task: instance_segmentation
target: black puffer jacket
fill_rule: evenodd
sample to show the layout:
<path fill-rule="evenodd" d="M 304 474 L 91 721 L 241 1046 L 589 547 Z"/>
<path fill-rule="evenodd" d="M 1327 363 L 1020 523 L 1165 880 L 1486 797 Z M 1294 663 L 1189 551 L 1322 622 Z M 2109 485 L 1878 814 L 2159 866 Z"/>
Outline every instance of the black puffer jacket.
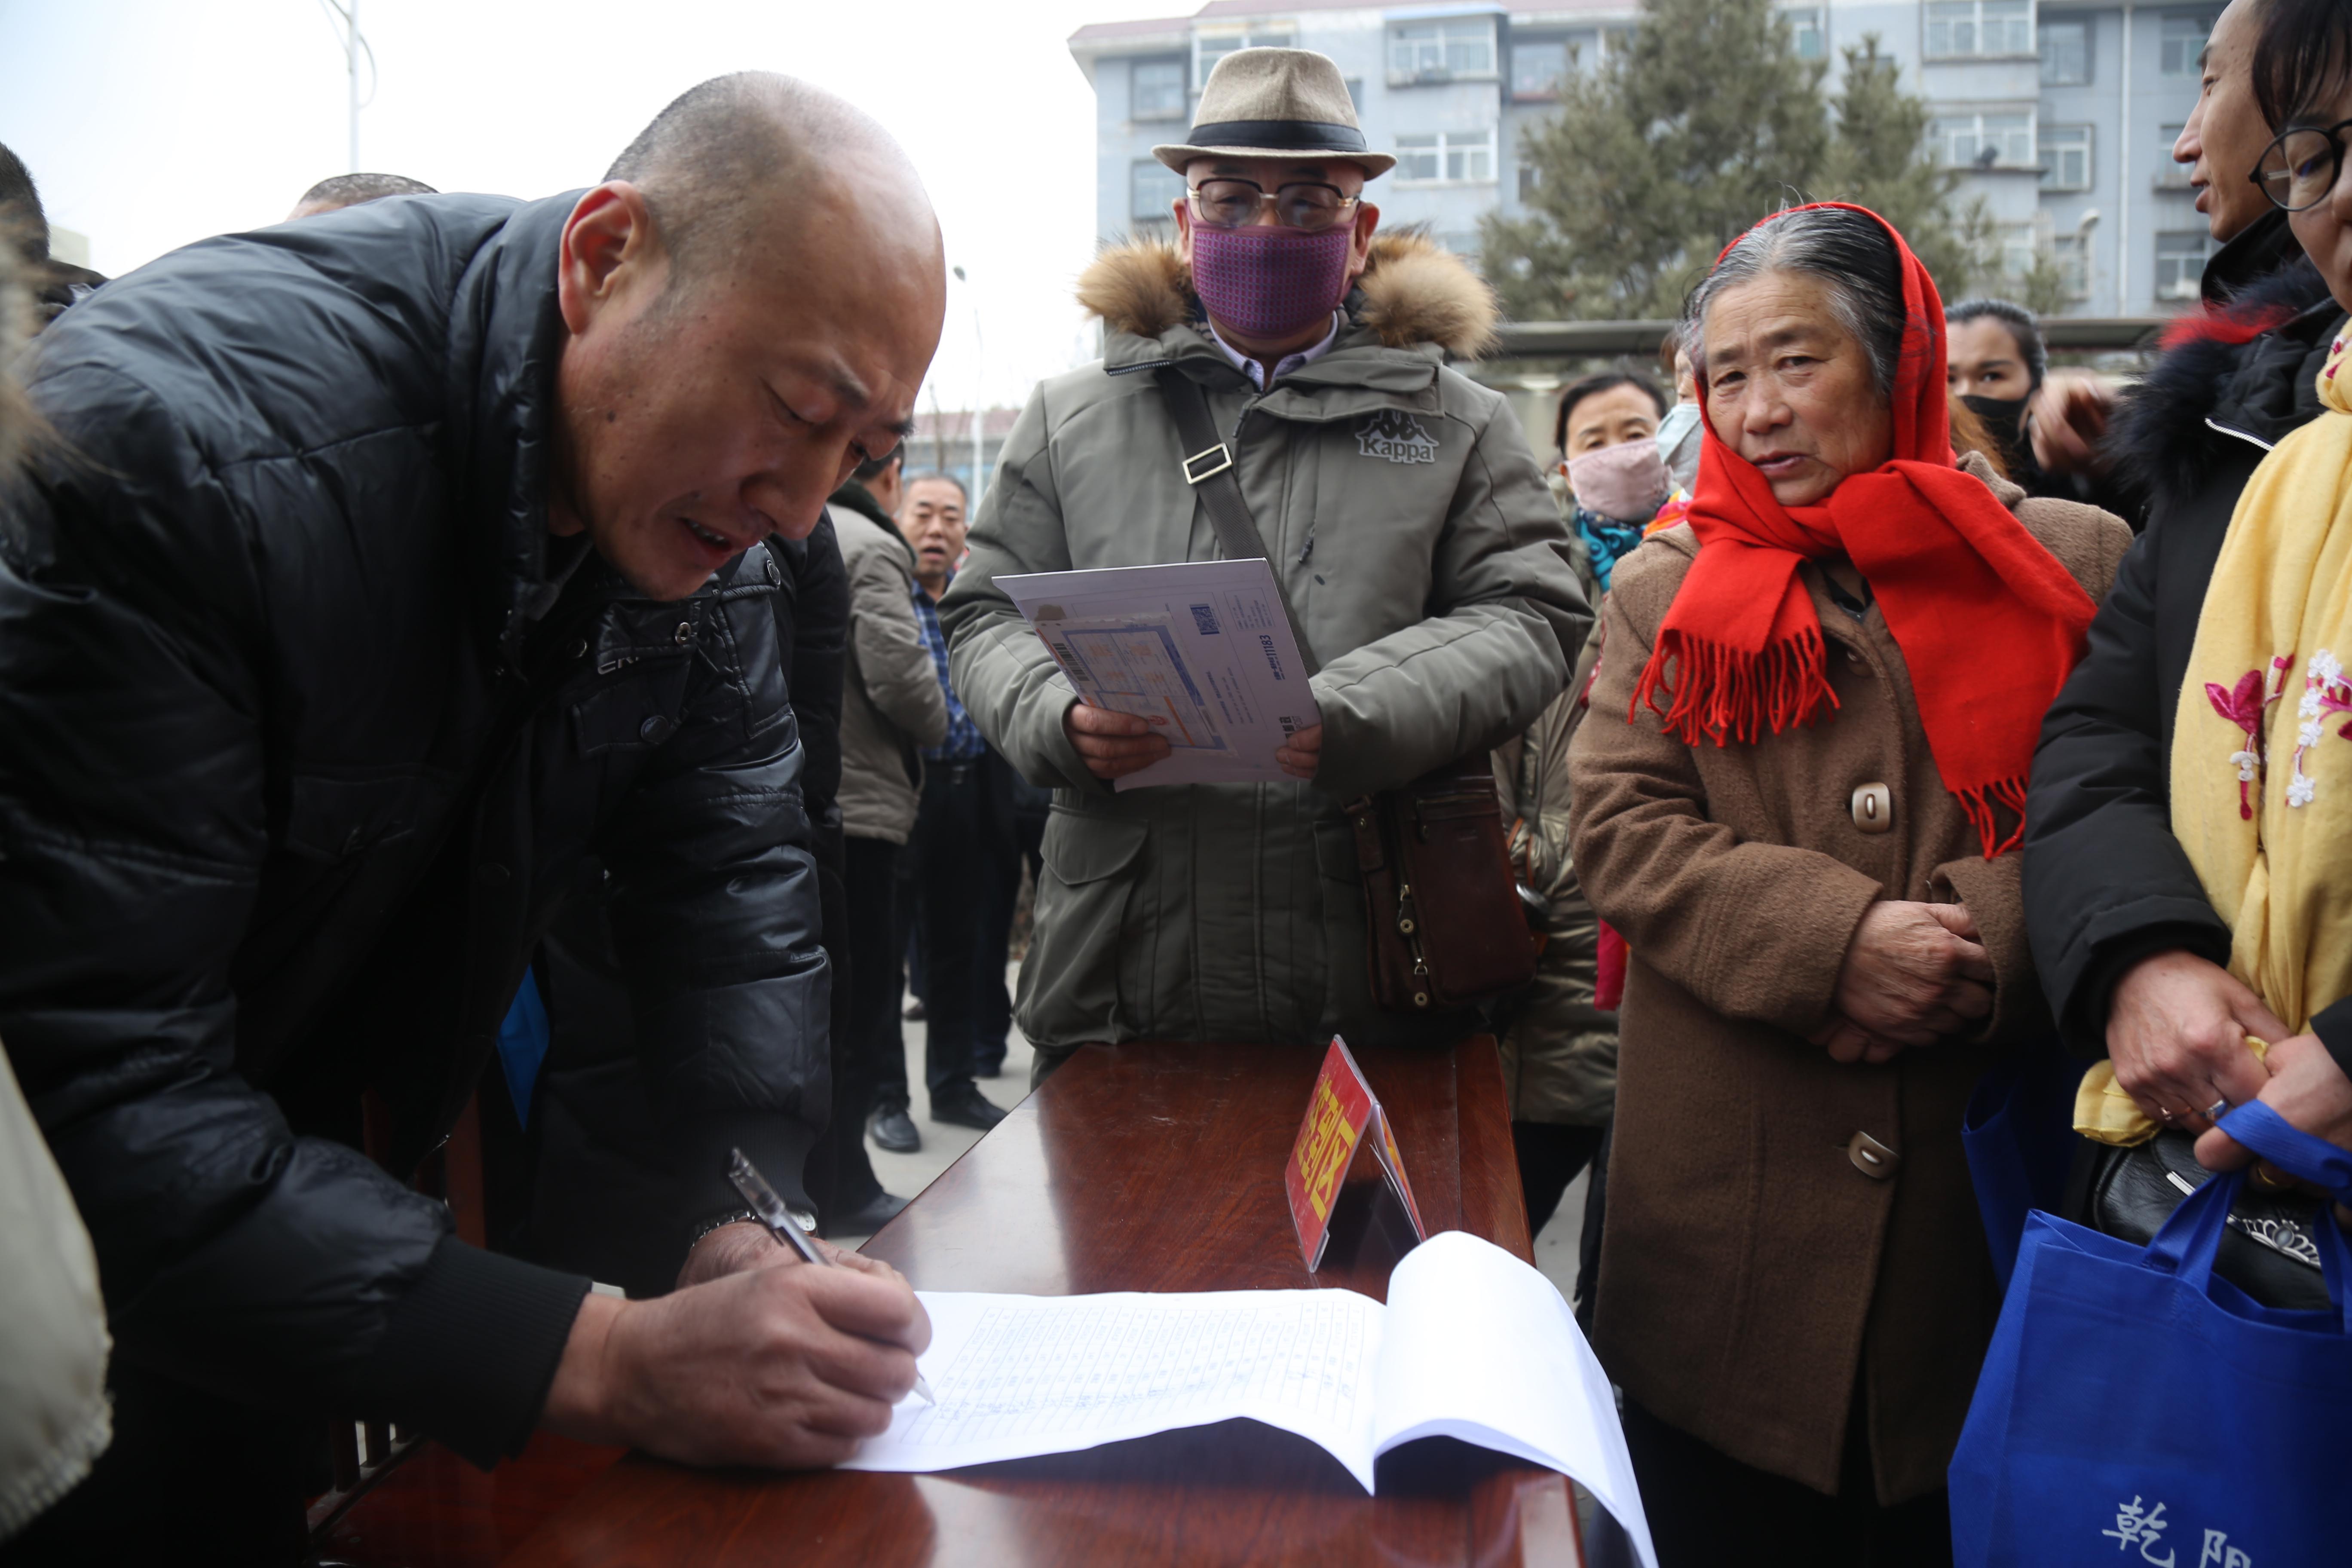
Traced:
<path fill-rule="evenodd" d="M 2240 492 L 2272 445 L 2318 415 L 2315 379 L 2342 312 L 2285 231 L 2284 214 L 2272 214 L 2209 262 L 2207 313 L 2198 331 L 2167 352 L 2131 398 L 2115 429 L 2116 471 L 2142 476 L 2150 487 L 2149 518 L 2090 630 L 2088 651 L 2045 718 L 2030 789 L 2022 874 L 2027 917 L 2038 971 L 2066 1037 L 2079 1051 L 2103 1056 L 2109 993 L 2125 969 L 2151 953 L 2178 946 L 2225 963 L 2231 942 L 2168 826 L 2169 754 L 2175 714 L 2207 587 Z M 2256 324 L 2284 321 L 2249 338 Z"/>
<path fill-rule="evenodd" d="M 685 603 L 641 600 L 578 541 L 548 534 L 559 236 L 572 199 L 399 198 L 176 251 L 68 311 L 37 346 L 30 390 L 64 440 L 0 550 L 0 1031 L 95 1237 L 119 1355 L 173 1378 L 255 1400 L 395 1417 L 486 1463 L 528 1436 L 587 1281 L 456 1243 L 447 1215 L 355 1152 L 362 1087 L 376 1088 L 392 1110 L 392 1167 L 404 1173 L 445 1135 L 479 1077 L 533 942 L 568 900 L 606 887 L 668 1145 L 706 1214 L 735 1207 L 719 1161 L 738 1142 L 781 1179 L 796 1171 L 826 1105 L 825 963 L 770 600 L 781 571 L 759 549 Z"/>

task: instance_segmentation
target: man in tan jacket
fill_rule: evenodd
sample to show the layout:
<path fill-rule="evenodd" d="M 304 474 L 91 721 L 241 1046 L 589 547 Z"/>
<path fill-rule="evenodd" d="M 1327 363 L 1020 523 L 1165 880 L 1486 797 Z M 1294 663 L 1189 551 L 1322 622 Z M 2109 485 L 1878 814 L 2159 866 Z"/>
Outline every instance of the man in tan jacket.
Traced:
<path fill-rule="evenodd" d="M 849 581 L 852 612 L 841 721 L 842 778 L 838 797 L 845 832 L 848 942 L 847 1007 L 841 1011 L 846 1037 L 837 1045 L 829 1144 L 857 1142 L 872 1119 L 882 1146 L 904 1152 L 920 1146 L 905 1106 L 877 1107 L 872 1100 L 887 1053 L 904 1053 L 896 1020 L 903 953 L 894 940 L 897 862 L 916 820 L 921 770 L 919 748 L 941 742 L 947 727 L 946 702 L 911 606 L 915 556 L 890 515 L 899 487 L 901 458 L 896 451 L 880 465 L 867 465 L 828 502 Z M 825 1228 L 840 1236 L 871 1232 L 905 1205 L 873 1180 L 868 1161 L 845 1159 L 844 1190 L 835 1194 Z"/>

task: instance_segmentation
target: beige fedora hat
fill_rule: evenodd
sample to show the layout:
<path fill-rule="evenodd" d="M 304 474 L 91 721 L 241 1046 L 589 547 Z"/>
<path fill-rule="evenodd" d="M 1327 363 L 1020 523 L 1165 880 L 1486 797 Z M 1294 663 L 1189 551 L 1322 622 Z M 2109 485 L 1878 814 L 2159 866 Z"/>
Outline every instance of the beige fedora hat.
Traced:
<path fill-rule="evenodd" d="M 1184 143 L 1154 146 L 1153 155 L 1181 175 L 1191 160 L 1206 156 L 1287 156 L 1342 160 L 1360 164 L 1369 179 L 1387 173 L 1397 161 L 1392 155 L 1369 151 L 1340 72 L 1329 58 L 1309 50 L 1252 47 L 1229 53 L 1217 62 L 1202 89 L 1194 121 Z"/>

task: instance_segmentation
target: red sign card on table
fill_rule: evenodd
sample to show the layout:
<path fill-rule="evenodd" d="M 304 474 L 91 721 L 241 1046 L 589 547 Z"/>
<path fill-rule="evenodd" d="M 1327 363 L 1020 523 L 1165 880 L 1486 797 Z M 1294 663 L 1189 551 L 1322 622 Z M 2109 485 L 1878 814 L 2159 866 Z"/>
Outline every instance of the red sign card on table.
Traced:
<path fill-rule="evenodd" d="M 1385 1114 L 1344 1041 L 1335 1035 L 1318 1076 L 1285 1176 L 1289 1205 L 1308 1271 L 1318 1268 L 1328 1242 L 1331 1211 L 1366 1131 L 1373 1131 L 1372 1154 L 1410 1217 L 1417 1239 L 1427 1237 Z"/>

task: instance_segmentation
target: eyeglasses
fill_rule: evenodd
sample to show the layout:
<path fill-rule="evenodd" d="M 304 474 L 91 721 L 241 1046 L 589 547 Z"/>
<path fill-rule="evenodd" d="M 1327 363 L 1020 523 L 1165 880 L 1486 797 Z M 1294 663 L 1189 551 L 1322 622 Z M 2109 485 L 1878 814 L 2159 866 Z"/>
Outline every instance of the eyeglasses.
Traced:
<path fill-rule="evenodd" d="M 2323 201 L 2336 184 L 2345 149 L 2345 131 L 2352 126 L 2350 119 L 2327 128 L 2296 127 L 2283 132 L 2267 146 L 2250 176 L 2275 206 L 2291 213 L 2308 210 Z"/>
<path fill-rule="evenodd" d="M 1201 225 L 1222 229 L 1240 228 L 1255 221 L 1264 205 L 1272 204 L 1278 223 L 1306 231 L 1322 231 L 1332 227 L 1357 205 L 1359 198 L 1347 196 L 1336 186 L 1317 183 L 1286 184 L 1270 195 L 1254 181 L 1236 178 L 1217 178 L 1205 181 L 1187 193 L 1194 217 Z"/>

